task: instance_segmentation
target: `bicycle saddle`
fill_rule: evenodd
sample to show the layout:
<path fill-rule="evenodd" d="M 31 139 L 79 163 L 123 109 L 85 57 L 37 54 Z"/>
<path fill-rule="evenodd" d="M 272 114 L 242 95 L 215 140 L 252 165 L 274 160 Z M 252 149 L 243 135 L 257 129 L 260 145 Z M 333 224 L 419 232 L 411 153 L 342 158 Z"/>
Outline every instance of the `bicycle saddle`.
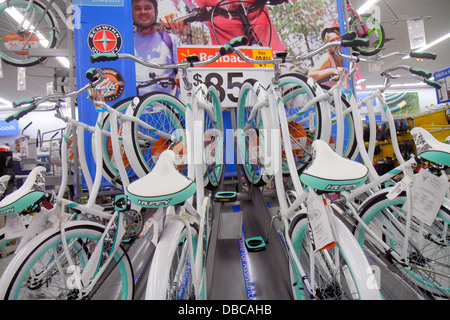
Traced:
<path fill-rule="evenodd" d="M 332 150 L 327 143 L 321 140 L 315 140 L 312 145 L 313 155 L 311 163 L 300 176 L 301 181 L 305 184 L 315 189 L 332 192 L 339 191 L 351 190 L 356 188 L 364 183 L 368 176 L 368 170 L 363 164 L 341 157 Z"/>
<path fill-rule="evenodd" d="M 38 166 L 31 171 L 23 184 L 19 189 L 12 193 L 6 196 L 0 203 L 0 214 L 10 215 L 16 213 L 18 213 L 22 211 L 38 201 L 43 196 L 45 195 L 45 181 L 46 167 Z"/>
<path fill-rule="evenodd" d="M 450 166 L 450 145 L 439 141 L 430 133 L 426 130 L 420 127 L 415 127 L 410 131 L 416 146 L 417 151 L 417 155 L 424 159 L 441 165 Z"/>
<path fill-rule="evenodd" d="M 175 155 L 172 150 L 165 150 L 160 156 L 155 166 L 151 172 L 145 176 L 128 185 L 126 192 L 130 201 L 139 206 L 152 208 L 159 207 L 165 207 L 174 205 L 183 202 L 192 196 L 196 190 L 196 183 L 182 174 L 177 170 L 174 161 Z"/>

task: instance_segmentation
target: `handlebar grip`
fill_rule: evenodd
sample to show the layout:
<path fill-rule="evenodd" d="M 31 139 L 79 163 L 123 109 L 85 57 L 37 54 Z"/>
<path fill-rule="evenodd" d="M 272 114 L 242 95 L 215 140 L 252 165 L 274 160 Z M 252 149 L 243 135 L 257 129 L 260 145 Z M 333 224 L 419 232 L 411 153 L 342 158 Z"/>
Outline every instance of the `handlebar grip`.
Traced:
<path fill-rule="evenodd" d="M 241 36 L 239 37 L 234 38 L 229 42 L 232 47 L 234 47 L 243 46 L 248 44 L 248 38 L 245 36 Z"/>
<path fill-rule="evenodd" d="M 104 78 L 104 76 L 102 72 L 99 68 L 91 68 L 87 70 L 85 74 L 86 78 L 91 82 L 95 82 L 96 81 Z"/>
<path fill-rule="evenodd" d="M 432 76 L 432 73 L 426 70 L 414 67 L 411 67 L 410 70 L 411 73 L 428 79 L 429 78 Z"/>
<path fill-rule="evenodd" d="M 90 59 L 91 63 L 109 61 L 114 61 L 119 59 L 118 54 L 114 53 L 102 53 L 98 54 L 94 54 L 90 56 Z"/>
<path fill-rule="evenodd" d="M 221 55 L 225 55 L 230 54 L 234 52 L 233 46 L 229 43 L 228 43 L 224 44 L 224 45 L 220 47 L 219 51 Z"/>
<path fill-rule="evenodd" d="M 35 98 L 31 97 L 27 98 L 25 98 L 17 100 L 13 102 L 12 101 L 12 106 L 15 108 L 24 104 L 29 104 L 34 102 L 35 100 Z"/>
<path fill-rule="evenodd" d="M 347 32 L 341 36 L 341 39 L 344 40 L 353 40 L 357 37 L 357 33 L 354 31 L 350 31 L 348 32 Z"/>
<path fill-rule="evenodd" d="M 369 39 L 356 38 L 352 40 L 342 40 L 341 42 L 341 46 L 346 47 L 359 47 L 368 46 L 369 44 Z"/>
<path fill-rule="evenodd" d="M 36 108 L 36 105 L 34 104 L 30 104 L 29 106 L 25 107 L 19 111 L 9 116 L 4 120 L 7 122 L 9 122 L 15 119 L 19 119 L 28 113 L 32 111 Z"/>
<path fill-rule="evenodd" d="M 432 60 L 436 60 L 437 56 L 437 54 L 436 53 L 428 52 L 417 52 L 413 51 L 409 54 L 411 58 L 428 59 Z"/>
<path fill-rule="evenodd" d="M 439 83 L 435 81 L 427 79 L 424 79 L 423 82 L 430 86 L 435 88 L 437 89 L 441 89 L 442 85 Z"/>

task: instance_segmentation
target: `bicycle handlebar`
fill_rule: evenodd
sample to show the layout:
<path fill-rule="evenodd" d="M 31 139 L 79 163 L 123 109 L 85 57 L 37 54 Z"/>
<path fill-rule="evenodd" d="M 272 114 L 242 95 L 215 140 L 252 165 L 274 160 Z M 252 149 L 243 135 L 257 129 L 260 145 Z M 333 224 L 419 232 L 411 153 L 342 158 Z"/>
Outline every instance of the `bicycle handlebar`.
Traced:
<path fill-rule="evenodd" d="M 218 60 L 221 56 L 229 54 L 234 51 L 234 47 L 247 44 L 248 42 L 248 38 L 241 36 L 243 37 L 237 37 L 228 42 L 220 47 L 219 52 L 215 55 L 207 60 L 201 61 L 198 56 L 194 55 L 187 56 L 185 61 L 174 64 L 163 65 L 148 61 L 146 61 L 130 54 L 103 53 L 91 55 L 90 59 L 92 63 L 98 62 L 113 61 L 120 59 L 129 59 L 134 61 L 140 64 L 145 66 L 150 67 L 157 69 L 169 69 L 186 68 L 190 67 L 206 65 Z"/>
<path fill-rule="evenodd" d="M 385 77 L 386 80 L 385 87 L 387 87 L 390 79 L 394 79 L 402 77 L 399 75 L 393 75 L 392 72 L 398 70 L 405 70 L 414 75 L 418 76 L 422 78 L 421 80 L 426 84 L 437 89 L 441 89 L 441 84 L 435 81 L 431 80 L 428 79 L 432 77 L 432 72 L 426 70 L 414 67 L 410 67 L 405 65 L 400 65 L 384 70 L 381 74 L 381 76 Z"/>
<path fill-rule="evenodd" d="M 36 109 L 38 105 L 46 101 L 50 101 L 58 99 L 63 99 L 76 96 L 86 91 L 91 87 L 95 87 L 103 81 L 104 75 L 102 71 L 98 68 L 90 68 L 85 74 L 87 79 L 89 79 L 89 83 L 79 90 L 74 91 L 66 94 L 56 94 L 38 98 L 30 97 L 17 100 L 12 103 L 14 108 L 27 105 L 21 109 L 17 112 L 9 116 L 5 120 L 7 123 L 15 119 L 17 120 Z"/>
<path fill-rule="evenodd" d="M 403 51 L 398 51 L 389 53 L 382 56 L 376 56 L 376 58 L 363 58 L 356 52 L 351 55 L 346 55 L 337 51 L 336 54 L 339 57 L 348 61 L 355 62 L 361 62 L 359 61 L 367 62 L 371 62 L 383 60 L 393 56 L 402 55 L 408 55 L 412 58 L 434 60 L 437 58 L 437 54 L 430 52 L 425 52 L 409 51 L 411 52 Z"/>
<path fill-rule="evenodd" d="M 369 40 L 367 39 L 355 38 L 355 33 L 351 33 L 347 36 L 344 35 L 344 39 L 342 40 L 330 42 L 317 49 L 302 55 L 297 56 L 292 58 L 287 58 L 287 52 L 279 52 L 275 53 L 276 57 L 268 59 L 254 59 L 247 56 L 243 53 L 240 49 L 234 48 L 234 50 L 239 57 L 243 60 L 249 63 L 256 64 L 269 64 L 276 63 L 295 62 L 308 59 L 330 48 L 336 47 L 354 47 L 369 46 Z"/>

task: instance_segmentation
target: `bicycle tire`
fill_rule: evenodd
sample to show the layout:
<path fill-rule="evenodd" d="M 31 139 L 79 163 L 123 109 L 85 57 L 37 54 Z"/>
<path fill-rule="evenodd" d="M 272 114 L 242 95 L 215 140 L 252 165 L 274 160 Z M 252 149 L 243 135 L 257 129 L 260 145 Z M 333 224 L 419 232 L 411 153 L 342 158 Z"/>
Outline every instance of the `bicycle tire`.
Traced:
<path fill-rule="evenodd" d="M 28 5 L 28 1 L 20 0 L 6 2 L 0 6 L 0 39 L 3 39 L 0 43 L 0 56 L 5 63 L 15 66 L 22 67 L 32 66 L 40 63 L 46 59 L 45 57 L 29 57 L 28 50 L 18 51 L 14 51 L 14 47 L 17 47 L 26 41 L 30 35 L 28 31 L 19 30 L 19 24 L 24 18 L 24 13 Z M 42 21 L 38 27 L 39 33 L 31 36 L 29 45 L 38 48 L 52 49 L 56 47 L 58 41 L 56 32 L 57 33 L 59 29 L 57 21 L 48 10 L 44 15 Z M 45 7 L 35 0 L 30 8 L 31 15 L 36 17 L 45 12 Z M 27 23 L 33 25 L 33 20 Z"/>
<path fill-rule="evenodd" d="M 169 134 L 173 135 L 175 141 L 179 141 L 174 148 L 176 149 L 177 165 L 180 171 L 186 171 L 186 163 L 180 157 L 184 156 L 186 148 L 185 145 L 185 105 L 179 100 L 172 95 L 161 92 L 152 92 L 140 97 L 140 102 L 136 107 L 134 111 L 133 116 L 151 125 L 155 128 Z M 172 141 L 166 139 L 149 130 L 145 129 L 135 122 L 131 122 L 131 138 L 133 151 L 130 154 L 134 155 L 140 166 L 132 169 L 141 177 L 147 174 L 151 171 L 160 155 L 164 150 L 168 149 Z M 155 142 L 147 141 L 140 145 L 143 141 L 139 137 L 139 133 L 144 134 L 156 140 Z M 127 158 L 129 154 L 127 149 Z"/>
<path fill-rule="evenodd" d="M 294 249 L 290 254 L 296 254 L 303 266 L 308 269 L 305 270 L 309 279 L 314 272 L 316 283 L 312 285 L 316 291 L 315 297 L 311 297 L 304 287 L 302 278 L 294 262 L 290 263 L 290 275 L 294 299 L 303 300 L 310 298 L 329 300 L 355 299 L 368 300 L 375 300 L 381 298 L 378 288 L 371 278 L 371 269 L 361 249 L 358 245 L 348 229 L 337 217 L 331 216 L 336 227 L 336 247 L 322 250 L 314 254 L 315 260 L 315 270 L 309 270 L 309 254 L 311 237 L 306 214 L 300 214 L 292 220 L 289 237 L 290 236 Z M 323 258 L 328 254 L 330 259 Z M 339 260 L 340 266 L 335 264 Z"/>
<path fill-rule="evenodd" d="M 432 226 L 425 229 L 426 234 L 420 234 L 420 222 L 413 217 L 411 232 L 417 247 L 413 247 L 411 241 L 408 242 L 408 258 L 411 263 L 405 267 L 389 256 L 385 249 L 380 249 L 375 240 L 371 239 L 364 227 L 357 224 L 353 231 L 358 242 L 362 248 L 369 248 L 377 254 L 381 254 L 399 270 L 402 280 L 415 290 L 421 289 L 432 295 L 450 297 L 450 282 L 448 278 L 450 271 L 450 247 L 443 242 L 450 240 L 450 231 L 444 226 L 450 224 L 450 210 L 442 205 Z M 402 232 L 403 220 L 398 213 L 393 214 L 393 206 L 402 210 L 407 198 L 405 192 L 390 201 L 386 196 L 390 190 L 382 190 L 369 198 L 361 205 L 360 214 L 361 219 L 395 251 L 402 252 L 401 240 L 405 238 Z M 395 225 L 390 221 L 395 217 Z M 442 239 L 443 243 L 435 239 Z M 443 273 L 447 276 L 439 276 Z M 419 242 L 422 246 L 418 247 Z M 399 238 L 395 238 L 396 234 Z"/>
<path fill-rule="evenodd" d="M 212 86 L 208 88 L 205 101 L 210 105 L 217 122 L 216 124 L 213 123 L 206 111 L 204 114 L 204 145 L 206 166 L 205 167 L 206 171 L 204 177 L 204 186 L 208 189 L 215 189 L 219 185 L 224 173 L 224 132 L 223 121 L 219 95 L 216 89 Z"/>
<path fill-rule="evenodd" d="M 55 255 L 51 251 L 61 245 L 61 233 L 53 229 L 40 234 L 38 238 L 33 239 L 25 248 L 18 253 L 10 263 L 1 278 L 0 298 L 8 300 L 27 299 L 68 299 L 75 298 L 73 283 L 64 280 L 70 279 L 71 269 L 62 261 L 60 261 L 65 274 L 61 276 L 59 268 L 44 269 L 50 261 L 54 261 Z M 108 299 L 108 294 L 113 296 L 109 298 L 133 299 L 134 283 L 133 272 L 129 258 L 121 246 L 114 256 L 116 263 L 106 280 L 95 292 L 96 296 L 88 296 L 89 299 Z M 67 239 L 72 240 L 71 246 L 80 250 L 75 252 L 74 261 L 81 270 L 95 246 L 95 242 L 100 239 L 105 227 L 101 224 L 85 222 L 72 222 L 65 230 Z M 110 284 L 109 281 L 114 281 L 114 277 L 118 279 L 117 285 Z M 55 294 L 49 297 L 51 290 L 55 290 Z M 37 282 L 37 277 L 43 276 L 41 280 Z M 35 275 L 33 280 L 30 273 Z"/>
<path fill-rule="evenodd" d="M 385 42 L 385 32 L 383 26 L 375 21 L 371 16 L 364 15 L 360 16 L 360 17 L 364 24 L 367 29 L 373 31 L 369 34 L 361 37 L 369 39 L 369 46 L 365 47 L 355 47 L 354 49 L 362 55 L 367 56 L 371 56 L 376 54 L 382 50 Z M 352 19 L 349 24 L 350 28 L 350 31 L 355 31 L 359 34 L 362 32 L 358 32 L 359 25 L 360 23 L 358 19 Z"/>
<path fill-rule="evenodd" d="M 301 171 L 309 162 L 311 155 L 311 146 L 313 141 L 322 138 L 323 121 L 322 116 L 321 104 L 318 102 L 311 107 L 294 120 L 289 122 L 288 124 L 291 135 L 291 142 L 293 150 L 294 160 L 296 164 L 297 171 Z M 282 91 L 282 96 L 287 118 L 299 112 L 305 106 L 307 102 L 314 98 L 316 95 L 314 91 L 308 83 L 308 78 L 300 74 L 292 73 L 281 75 L 279 87 Z M 288 168 L 283 160 L 283 172 L 288 172 Z"/>
<path fill-rule="evenodd" d="M 194 261 L 193 257 L 190 257 L 187 239 L 188 233 L 183 222 L 174 217 L 171 219 L 167 219 L 164 231 L 156 247 L 149 272 L 146 293 L 146 300 L 172 300 L 195 299 L 193 292 L 193 286 L 191 272 L 192 265 L 189 261 Z M 190 226 L 192 234 L 193 250 L 194 248 L 194 255 L 197 247 L 197 228 Z"/>
<path fill-rule="evenodd" d="M 270 156 L 270 136 L 267 130 L 267 120 L 263 114 L 262 109 L 259 109 L 256 116 L 249 122 L 250 113 L 257 100 L 257 93 L 255 89 L 254 81 L 245 81 L 241 88 L 238 101 L 237 120 L 237 142 L 240 152 L 240 163 L 242 165 L 247 181 L 257 187 L 263 186 L 272 180 L 273 174 L 265 170 L 266 155 Z M 251 125 L 244 134 L 243 130 L 247 124 Z M 265 106 L 261 108 L 267 108 Z"/>

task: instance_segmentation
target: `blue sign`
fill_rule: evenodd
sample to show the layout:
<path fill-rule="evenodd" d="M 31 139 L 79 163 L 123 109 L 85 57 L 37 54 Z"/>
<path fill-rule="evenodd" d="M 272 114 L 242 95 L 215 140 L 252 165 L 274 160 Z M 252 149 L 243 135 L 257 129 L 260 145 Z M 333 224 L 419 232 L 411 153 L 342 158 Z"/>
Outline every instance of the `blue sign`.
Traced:
<path fill-rule="evenodd" d="M 110 62 L 91 63 L 90 56 L 95 53 L 134 53 L 133 24 L 131 6 L 131 0 L 124 6 L 124 0 L 78 0 L 73 2 L 78 4 L 74 10 L 80 14 L 76 16 L 74 35 L 76 56 L 76 73 L 77 87 L 80 88 L 86 85 L 88 81 L 85 75 L 86 71 L 93 67 L 99 67 L 105 75 L 106 80 L 102 88 L 105 87 L 105 102 L 112 105 L 122 99 L 136 95 L 136 85 L 135 66 L 133 61 L 124 59 Z M 94 104 L 87 97 L 87 93 L 78 96 L 78 112 L 80 121 L 92 126 L 96 124 L 97 114 Z M 91 133 L 85 132 L 85 151 L 91 176 L 95 176 L 95 162 L 92 155 Z"/>
<path fill-rule="evenodd" d="M 3 121 L 5 120 L 0 120 L 0 136 L 11 136 L 18 135 L 19 133 L 19 131 L 18 120 L 13 120 L 9 122 Z"/>
<path fill-rule="evenodd" d="M 73 0 L 73 5 L 82 6 L 113 6 L 120 7 L 124 6 L 124 0 Z"/>
<path fill-rule="evenodd" d="M 441 103 L 450 102 L 450 67 L 443 70 L 439 71 L 434 74 L 434 80 L 442 85 L 441 89 L 436 89 L 437 99 L 438 99 L 438 103 Z"/>

